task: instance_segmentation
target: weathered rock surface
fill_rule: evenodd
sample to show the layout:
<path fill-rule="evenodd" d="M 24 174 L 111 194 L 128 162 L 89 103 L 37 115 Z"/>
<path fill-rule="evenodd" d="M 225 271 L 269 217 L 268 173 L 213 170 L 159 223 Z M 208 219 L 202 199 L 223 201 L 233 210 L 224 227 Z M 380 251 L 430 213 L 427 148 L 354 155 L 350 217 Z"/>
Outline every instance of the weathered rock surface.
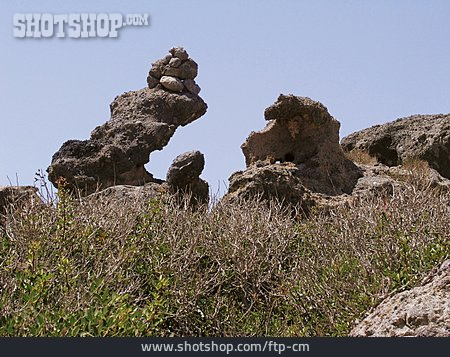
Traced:
<path fill-rule="evenodd" d="M 209 198 L 209 187 L 208 183 L 199 177 L 203 171 L 205 163 L 204 156 L 200 151 L 191 151 L 180 155 L 175 158 L 167 173 L 166 181 L 172 193 L 191 194 L 196 203 L 207 203 Z"/>
<path fill-rule="evenodd" d="M 297 175 L 299 169 L 292 163 L 265 164 L 260 162 L 243 171 L 235 172 L 229 179 L 229 192 L 226 199 L 233 200 L 245 200 L 253 198 L 259 198 L 265 200 L 275 198 L 284 203 L 298 205 L 303 209 L 306 214 L 317 203 L 310 190 L 305 187 Z"/>
<path fill-rule="evenodd" d="M 312 191 L 330 195 L 335 195 L 351 192 L 361 174 L 357 166 L 347 159 L 339 145 L 339 122 L 331 116 L 326 108 L 320 103 L 304 97 L 298 97 L 291 95 L 280 95 L 277 101 L 265 110 L 265 119 L 269 121 L 265 129 L 259 132 L 252 132 L 242 147 L 246 160 L 247 168 L 257 161 L 286 162 L 292 162 L 298 169 L 295 174 L 301 181 L 303 185 Z"/>
<path fill-rule="evenodd" d="M 252 132 L 241 147 L 245 156 L 247 169 L 233 174 L 230 178 L 228 198 L 247 198 L 255 196 L 260 196 L 264 199 L 275 197 L 287 203 L 300 204 L 306 212 L 319 200 L 317 194 L 329 195 L 333 196 L 351 192 L 362 172 L 353 162 L 347 159 L 339 145 L 339 122 L 333 118 L 322 104 L 305 97 L 298 97 L 291 95 L 280 95 L 276 102 L 265 110 L 265 119 L 269 121 L 265 129 L 259 132 Z"/>
<path fill-rule="evenodd" d="M 57 186 L 58 177 L 64 177 L 70 186 L 80 189 L 82 194 L 87 195 L 114 185 L 143 185 L 150 182 L 163 182 L 154 178 L 143 166 L 149 162 L 149 156 L 151 152 L 162 149 L 168 142 L 179 126 L 185 126 L 205 114 L 207 107 L 206 103 L 197 95 L 184 90 L 179 94 L 164 88 L 160 83 L 153 87 L 125 93 L 115 98 L 110 106 L 112 119 L 92 131 L 90 139 L 86 140 L 68 140 L 54 155 L 48 171 L 50 181 Z M 169 63 L 173 55 L 167 55 L 164 59 L 157 61 L 157 66 Z M 154 63 L 151 72 L 156 72 Z"/>
<path fill-rule="evenodd" d="M 376 337 L 401 336 L 429 336 L 450 337 L 450 260 L 446 260 L 442 265 L 438 271 L 424 282 L 423 285 L 400 293 L 386 299 L 369 315 L 365 319 L 352 329 L 350 336 L 372 336 Z"/>
<path fill-rule="evenodd" d="M 0 225 L 3 225 L 5 223 L 4 219 L 4 215 L 11 209 L 20 209 L 26 206 L 32 205 L 38 203 L 43 203 L 40 199 L 37 194 L 37 188 L 30 186 L 0 186 Z"/>
<path fill-rule="evenodd" d="M 427 161 L 431 167 L 438 171 L 443 177 L 450 178 L 450 114 L 439 114 L 435 115 L 416 115 L 409 117 L 400 119 L 386 124 L 374 126 L 352 134 L 342 139 L 341 146 L 346 151 L 350 151 L 354 149 L 358 149 L 366 151 L 380 162 L 388 166 L 396 166 L 401 164 L 408 159 L 415 158 Z"/>
<path fill-rule="evenodd" d="M 121 203 L 134 202 L 137 204 L 148 202 L 149 199 L 161 196 L 168 192 L 167 190 L 167 186 L 163 184 L 153 183 L 149 183 L 142 186 L 120 185 L 112 186 L 83 198 L 84 201 L 89 203 L 98 201 L 107 202 L 112 202 L 120 205 Z"/>

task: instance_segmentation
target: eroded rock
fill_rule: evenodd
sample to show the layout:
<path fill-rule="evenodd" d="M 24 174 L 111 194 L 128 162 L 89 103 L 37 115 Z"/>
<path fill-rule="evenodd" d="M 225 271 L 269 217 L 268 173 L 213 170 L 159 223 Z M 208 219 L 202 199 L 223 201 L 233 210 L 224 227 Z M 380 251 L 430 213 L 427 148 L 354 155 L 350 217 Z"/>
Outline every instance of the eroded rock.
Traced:
<path fill-rule="evenodd" d="M 450 114 L 438 114 L 436 115 L 416 115 L 409 117 L 400 119 L 386 124 L 374 126 L 352 134 L 342 139 L 341 145 L 345 151 L 350 151 L 355 149 L 367 151 L 371 155 L 377 158 L 378 161 L 388 166 L 396 166 L 401 164 L 409 159 L 420 159 L 428 162 L 431 167 L 439 172 L 443 177 L 450 178 Z"/>
<path fill-rule="evenodd" d="M 92 131 L 90 139 L 86 140 L 68 140 L 53 156 L 51 165 L 48 169 L 49 179 L 56 187 L 59 176 L 65 178 L 70 187 L 79 189 L 83 196 L 114 185 L 143 185 L 150 182 L 163 182 L 155 179 L 143 166 L 148 163 L 150 153 L 156 150 L 161 150 L 168 142 L 179 126 L 184 126 L 201 117 L 207 111 L 207 105 L 198 95 L 185 90 L 180 93 L 165 89 L 159 82 L 152 88 L 147 88 L 122 94 L 114 99 L 110 106 L 111 112 L 111 119 Z M 160 67 L 167 65 L 173 55 L 168 55 L 155 63 L 150 71 L 152 86 L 155 79 L 161 78 Z"/>
<path fill-rule="evenodd" d="M 241 147 L 245 156 L 247 168 L 244 172 L 238 172 L 230 177 L 229 195 L 244 197 L 262 193 L 263 198 L 276 197 L 290 203 L 305 203 L 305 207 L 309 207 L 312 203 L 311 194 L 337 195 L 345 193 L 351 193 L 358 179 L 362 175 L 361 171 L 354 163 L 347 159 L 339 145 L 339 122 L 333 118 L 322 104 L 305 97 L 298 97 L 291 95 L 280 95 L 276 102 L 265 110 L 265 118 L 268 122 L 266 128 L 259 132 L 252 132 Z"/>
<path fill-rule="evenodd" d="M 407 291 L 402 292 L 386 299 L 369 315 L 365 319 L 352 329 L 349 336 L 371 336 L 376 337 L 405 336 L 450 337 L 450 260 L 446 260 L 437 272 L 426 280 L 422 285 Z"/>
<path fill-rule="evenodd" d="M 166 180 L 171 192 L 175 193 L 186 194 L 191 194 L 196 203 L 207 203 L 209 198 L 209 187 L 208 183 L 199 177 L 203 171 L 205 163 L 204 156 L 200 151 L 191 151 L 180 155 L 175 158 L 167 173 L 167 177 Z"/>
<path fill-rule="evenodd" d="M 158 198 L 167 193 L 167 186 L 163 184 L 153 183 L 149 183 L 142 186 L 120 185 L 112 186 L 83 198 L 84 202 L 89 204 L 99 202 L 111 202 L 117 205 L 124 203 L 133 202 L 137 204 L 143 204 L 147 202 L 152 198 Z"/>
<path fill-rule="evenodd" d="M 229 178 L 229 192 L 225 198 L 229 200 L 246 200 L 254 198 L 258 198 L 264 200 L 277 199 L 281 202 L 288 204 L 299 205 L 305 213 L 309 212 L 312 207 L 316 205 L 316 200 L 310 190 L 303 185 L 297 174 L 299 169 L 293 163 L 265 164 L 261 162 L 251 166 L 245 170 L 236 172 Z"/>

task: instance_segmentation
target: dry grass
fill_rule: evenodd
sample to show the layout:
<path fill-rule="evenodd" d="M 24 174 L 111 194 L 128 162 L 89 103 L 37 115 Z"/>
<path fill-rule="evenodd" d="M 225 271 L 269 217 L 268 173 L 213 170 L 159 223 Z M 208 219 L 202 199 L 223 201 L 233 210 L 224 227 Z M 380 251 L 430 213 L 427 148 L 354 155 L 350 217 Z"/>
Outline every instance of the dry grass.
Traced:
<path fill-rule="evenodd" d="M 449 256 L 450 206 L 448 195 L 431 189 L 421 190 L 408 186 L 389 197 L 364 198 L 326 213 L 317 212 L 306 220 L 293 220 L 289 211 L 275 202 L 265 205 L 255 201 L 239 204 L 219 203 L 209 210 L 205 208 L 193 211 L 169 199 L 164 201 L 155 199 L 145 203 L 130 202 L 118 205 L 113 202 L 84 203 L 73 199 L 61 190 L 58 204 L 37 206 L 27 212 L 17 212 L 8 218 L 8 226 L 0 236 L 0 335 L 57 336 L 159 336 L 184 335 L 207 336 L 301 336 L 346 335 L 354 321 L 388 294 L 411 287 L 428 271 Z"/>
<path fill-rule="evenodd" d="M 373 165 L 373 164 L 377 163 L 377 159 L 369 154 L 368 152 L 360 149 L 354 149 L 346 153 L 345 151 L 345 154 L 346 158 L 354 162 L 365 165 Z"/>

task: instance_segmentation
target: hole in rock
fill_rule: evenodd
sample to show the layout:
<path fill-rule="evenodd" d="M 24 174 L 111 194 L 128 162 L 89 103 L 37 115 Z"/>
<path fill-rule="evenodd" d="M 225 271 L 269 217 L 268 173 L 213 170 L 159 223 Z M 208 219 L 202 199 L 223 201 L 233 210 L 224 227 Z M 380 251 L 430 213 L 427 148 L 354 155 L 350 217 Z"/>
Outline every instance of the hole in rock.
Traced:
<path fill-rule="evenodd" d="M 292 153 L 287 153 L 285 156 L 285 157 L 284 161 L 287 162 L 294 162 L 295 157 L 294 156 Z"/>

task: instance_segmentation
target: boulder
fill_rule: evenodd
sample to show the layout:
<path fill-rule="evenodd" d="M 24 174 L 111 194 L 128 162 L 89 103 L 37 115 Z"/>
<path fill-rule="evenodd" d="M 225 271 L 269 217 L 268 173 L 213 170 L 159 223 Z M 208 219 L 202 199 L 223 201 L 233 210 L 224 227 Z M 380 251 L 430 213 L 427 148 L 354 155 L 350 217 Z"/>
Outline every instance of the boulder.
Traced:
<path fill-rule="evenodd" d="M 435 115 L 416 115 L 394 121 L 386 124 L 374 126 L 352 134 L 342 139 L 341 146 L 346 151 L 350 151 L 355 149 L 367 151 L 371 155 L 377 158 L 378 161 L 388 166 L 396 166 L 401 164 L 410 159 L 420 159 L 428 162 L 431 167 L 440 173 L 443 177 L 450 178 L 450 114 L 439 114 Z"/>
<path fill-rule="evenodd" d="M 281 202 L 286 204 L 299 205 L 305 213 L 309 212 L 312 207 L 317 203 L 311 191 L 304 186 L 298 176 L 299 169 L 292 163 L 267 164 L 259 163 L 249 167 L 245 170 L 236 172 L 229 178 L 229 192 L 226 197 L 227 200 L 238 201 L 255 198 L 264 200 L 277 199 Z"/>
<path fill-rule="evenodd" d="M 69 140 L 53 155 L 52 162 L 48 169 L 49 179 L 56 187 L 58 177 L 64 177 L 71 188 L 78 188 L 83 196 L 114 185 L 131 185 L 136 186 L 151 182 L 161 183 L 162 181 L 154 178 L 143 166 L 149 162 L 149 156 L 153 151 L 162 149 L 168 142 L 179 126 L 184 126 L 199 118 L 206 113 L 207 107 L 206 103 L 197 95 L 187 91 L 176 93 L 163 87 L 159 83 L 154 87 L 128 92 L 116 97 L 110 106 L 111 114 L 110 120 L 93 130 L 89 140 Z M 157 61 L 158 65 L 169 62 L 168 54 L 164 59 Z M 159 78 L 154 70 L 150 78 Z"/>
<path fill-rule="evenodd" d="M 199 177 L 203 171 L 205 163 L 204 156 L 200 151 L 191 151 L 180 155 L 175 158 L 167 173 L 166 181 L 170 191 L 174 193 L 187 194 L 191 194 L 196 203 L 207 203 L 209 199 L 209 187 L 208 183 Z"/>
<path fill-rule="evenodd" d="M 246 176 L 256 173 L 260 175 L 264 172 L 265 179 L 260 182 L 277 187 L 278 183 L 270 182 L 269 177 L 275 179 L 280 172 L 280 167 L 272 164 L 279 164 L 288 163 L 291 168 L 282 167 L 284 171 L 288 170 L 289 174 L 296 177 L 295 185 L 300 184 L 312 192 L 330 195 L 337 195 L 345 193 L 351 193 L 358 179 L 362 174 L 360 169 L 351 161 L 347 159 L 339 145 L 339 122 L 331 116 L 325 106 L 309 98 L 290 95 L 280 95 L 275 103 L 265 110 L 265 118 L 268 122 L 266 128 L 259 132 L 252 132 L 241 147 L 245 157 L 248 172 Z M 264 170 L 252 168 L 255 164 L 267 166 Z M 230 179 L 230 193 L 233 193 L 237 186 L 232 184 Z M 287 188 L 292 179 L 290 178 L 282 184 Z M 274 168 L 273 176 L 267 173 Z M 265 192 L 270 192 L 269 187 Z M 237 180 L 235 175 L 233 181 Z"/>
<path fill-rule="evenodd" d="M 446 260 L 442 265 L 439 270 L 426 279 L 421 285 L 410 290 L 399 293 L 382 301 L 368 316 L 351 330 L 350 336 L 397 337 L 405 336 L 426 337 L 450 337 L 450 260 Z"/>

